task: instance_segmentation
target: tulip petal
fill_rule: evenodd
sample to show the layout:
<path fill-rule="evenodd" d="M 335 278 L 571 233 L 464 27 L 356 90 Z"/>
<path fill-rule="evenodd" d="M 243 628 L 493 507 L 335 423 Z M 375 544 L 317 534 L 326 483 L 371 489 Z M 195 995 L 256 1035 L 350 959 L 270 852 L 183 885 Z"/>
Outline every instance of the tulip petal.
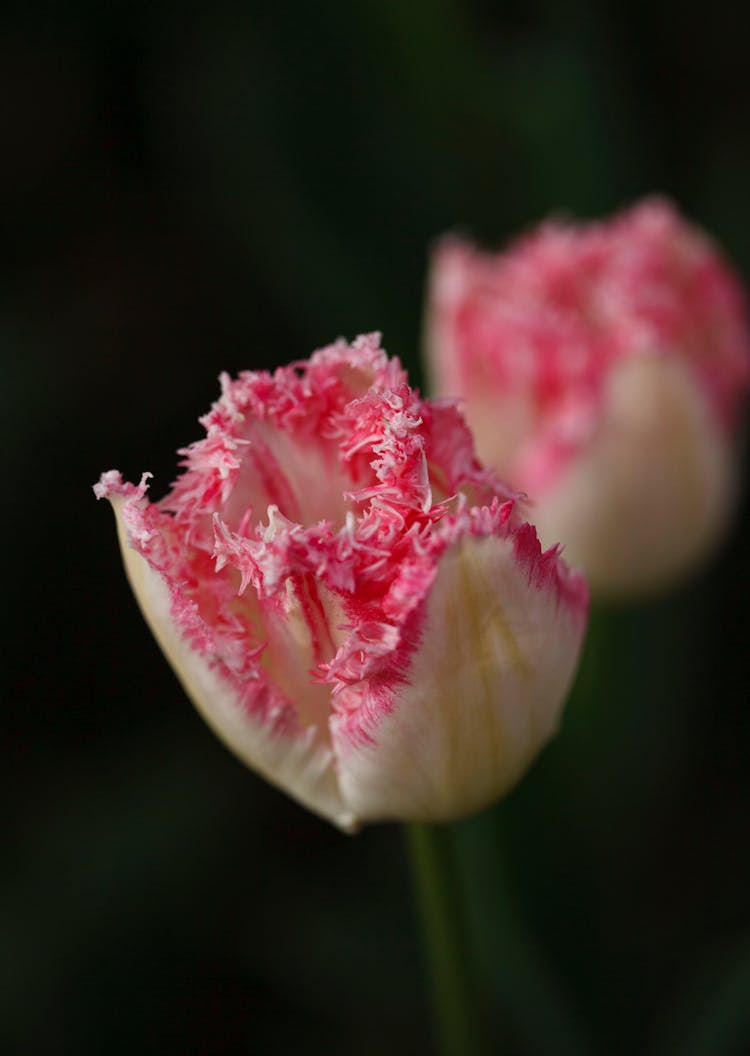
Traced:
<path fill-rule="evenodd" d="M 116 496 L 109 496 L 116 516 L 119 541 L 126 573 L 142 613 L 188 696 L 210 727 L 241 760 L 310 809 L 331 821 L 345 832 L 354 832 L 358 826 L 356 817 L 343 801 L 332 765 L 332 749 L 318 737 L 314 727 L 298 728 L 264 723 L 242 704 L 232 683 L 212 661 L 188 642 L 173 616 L 173 601 L 167 581 L 133 547 L 123 514 L 129 499 Z"/>
<path fill-rule="evenodd" d="M 466 537 L 451 546 L 441 558 L 437 574 L 420 615 L 417 647 L 390 704 L 359 705 L 359 714 L 368 718 L 364 726 L 342 720 L 347 701 L 342 701 L 340 716 L 331 720 L 342 791 L 351 808 L 364 819 L 448 820 L 474 811 L 504 794 L 522 775 L 542 745 L 553 735 L 576 667 L 586 621 L 587 595 L 580 579 L 560 580 L 560 564 L 554 551 L 544 557 L 555 565 L 553 575 L 538 576 L 540 553 L 534 536 L 536 567 L 519 555 L 518 538 Z"/>
<path fill-rule="evenodd" d="M 716 423 L 687 365 L 671 357 L 644 357 L 621 362 L 610 374 L 600 423 L 592 440 L 578 458 L 566 465 L 535 510 L 536 527 L 544 542 L 560 538 L 566 541 L 566 558 L 576 565 L 585 564 L 591 589 L 602 596 L 644 595 L 668 585 L 682 569 L 709 552 L 721 536 L 734 503 L 734 456 Z M 636 545 L 639 539 L 647 540 L 647 545 Z"/>

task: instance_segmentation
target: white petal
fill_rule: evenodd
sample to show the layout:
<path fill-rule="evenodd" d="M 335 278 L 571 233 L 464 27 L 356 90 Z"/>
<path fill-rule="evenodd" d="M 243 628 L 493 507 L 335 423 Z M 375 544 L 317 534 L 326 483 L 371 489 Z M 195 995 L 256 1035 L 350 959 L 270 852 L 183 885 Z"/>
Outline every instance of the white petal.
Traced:
<path fill-rule="evenodd" d="M 567 561 L 585 568 L 593 592 L 618 596 L 661 588 L 711 549 L 725 526 L 734 495 L 733 457 L 727 440 L 710 415 L 708 405 L 688 367 L 674 357 L 646 357 L 627 360 L 611 371 L 602 420 L 590 446 L 561 474 L 554 487 L 539 500 L 532 513 L 543 544 L 563 542 Z"/>
<path fill-rule="evenodd" d="M 299 735 L 279 733 L 269 730 L 237 701 L 229 682 L 222 678 L 203 656 L 186 643 L 172 617 L 169 589 L 165 581 L 129 543 L 122 515 L 123 500 L 114 496 L 111 500 L 116 516 L 119 541 L 128 578 L 145 619 L 191 700 L 211 728 L 242 761 L 310 809 L 350 833 L 359 826 L 356 817 L 345 805 L 339 791 L 330 748 L 317 736 L 314 727 L 303 729 Z"/>
<path fill-rule="evenodd" d="M 407 675 L 408 683 L 397 695 L 394 709 L 379 718 L 371 742 L 351 739 L 332 722 L 342 792 L 351 809 L 364 819 L 399 818 L 415 820 L 444 820 L 482 808 L 501 796 L 519 779 L 541 746 L 554 732 L 575 670 L 586 620 L 586 602 L 573 605 L 557 597 L 555 587 L 530 584 L 526 566 L 515 557 L 512 540 L 468 537 L 444 554 L 428 601 L 422 641 Z"/>

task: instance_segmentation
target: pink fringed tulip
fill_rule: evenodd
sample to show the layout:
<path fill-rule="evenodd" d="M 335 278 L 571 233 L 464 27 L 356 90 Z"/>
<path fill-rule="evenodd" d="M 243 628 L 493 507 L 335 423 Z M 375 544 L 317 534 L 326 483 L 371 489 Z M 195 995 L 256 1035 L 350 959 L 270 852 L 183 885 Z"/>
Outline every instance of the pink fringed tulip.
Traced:
<path fill-rule="evenodd" d="M 534 529 L 523 520 L 520 501 L 476 461 L 467 427 L 453 405 L 420 401 L 396 359 L 388 359 L 374 334 L 348 345 L 342 341 L 274 374 L 247 371 L 234 380 L 222 376 L 222 396 L 202 420 L 207 436 L 183 451 L 185 470 L 162 501 L 150 504 L 145 474 L 139 485 L 124 483 L 116 470 L 104 474 L 94 491 L 114 506 L 126 569 L 143 613 L 190 697 L 212 727 L 243 760 L 303 803 L 349 832 L 374 819 L 449 819 L 488 805 L 516 781 L 554 730 L 576 665 L 586 619 L 587 593 L 581 576 L 569 573 L 554 549 L 542 553 Z"/>
<path fill-rule="evenodd" d="M 570 561 L 584 567 L 593 591 L 613 595 L 638 594 L 674 581 L 714 546 L 731 511 L 736 472 L 733 444 L 740 404 L 750 375 L 750 344 L 742 292 L 730 269 L 707 237 L 683 221 L 665 200 L 649 200 L 607 223 L 578 226 L 550 222 L 500 255 L 487 255 L 454 238 L 439 244 L 432 267 L 427 324 L 427 354 L 436 394 L 460 398 L 481 459 L 535 499 L 534 519 L 543 542 L 561 540 Z"/>

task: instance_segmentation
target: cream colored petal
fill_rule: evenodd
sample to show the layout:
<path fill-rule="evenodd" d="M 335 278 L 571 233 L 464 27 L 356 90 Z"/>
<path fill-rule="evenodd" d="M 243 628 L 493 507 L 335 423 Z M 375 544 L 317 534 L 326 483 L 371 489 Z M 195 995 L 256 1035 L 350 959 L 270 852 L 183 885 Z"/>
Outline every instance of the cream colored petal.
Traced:
<path fill-rule="evenodd" d="M 591 445 L 569 464 L 546 495 L 536 497 L 533 518 L 543 544 L 563 542 L 566 560 L 585 569 L 593 594 L 619 597 L 663 588 L 710 551 L 725 527 L 733 503 L 734 477 L 733 455 L 688 367 L 674 357 L 645 357 L 630 359 L 612 369 L 601 421 Z"/>
<path fill-rule="evenodd" d="M 353 811 L 365 820 L 396 818 L 412 820 L 446 820 L 483 808 L 510 789 L 554 731 L 576 667 L 586 620 L 585 602 L 573 606 L 558 599 L 554 588 L 530 584 L 526 567 L 515 558 L 511 540 L 468 537 L 452 547 L 443 557 L 429 598 L 422 642 L 407 673 L 408 685 L 398 692 L 394 709 L 379 719 L 371 742 L 353 741 L 332 722 L 342 793 Z"/>
<path fill-rule="evenodd" d="M 114 496 L 111 500 L 116 516 L 119 540 L 127 576 L 145 619 L 191 700 L 211 728 L 242 761 L 310 809 L 348 832 L 356 831 L 358 820 L 342 801 L 332 761 L 331 748 L 320 739 L 312 726 L 295 735 L 271 732 L 237 701 L 230 684 L 197 652 L 186 643 L 172 618 L 169 590 L 165 581 L 128 542 L 122 511 L 125 500 Z"/>

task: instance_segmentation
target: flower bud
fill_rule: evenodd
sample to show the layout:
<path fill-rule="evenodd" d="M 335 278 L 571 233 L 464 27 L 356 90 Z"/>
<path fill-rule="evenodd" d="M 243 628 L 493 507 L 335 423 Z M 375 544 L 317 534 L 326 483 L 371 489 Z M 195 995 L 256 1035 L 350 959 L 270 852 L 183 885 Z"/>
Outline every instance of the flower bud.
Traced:
<path fill-rule="evenodd" d="M 436 394 L 458 397 L 475 436 L 479 457 L 535 500 L 533 515 L 543 543 L 561 540 L 569 561 L 584 568 L 594 593 L 616 596 L 636 595 L 670 584 L 713 549 L 732 511 L 736 481 L 735 434 L 741 404 L 750 376 L 750 342 L 742 291 L 725 261 L 707 237 L 683 221 L 666 201 L 650 199 L 606 223 L 577 226 L 551 221 L 501 254 L 486 254 L 457 239 L 447 239 L 437 246 L 432 266 L 427 317 L 426 352 Z"/>
<path fill-rule="evenodd" d="M 144 615 L 187 692 L 211 726 L 247 764 L 347 832 L 372 819 L 446 820 L 482 808 L 511 788 L 555 729 L 575 669 L 586 621 L 587 591 L 581 576 L 569 572 L 554 548 L 543 553 L 517 497 L 476 461 L 468 429 L 453 404 L 424 402 L 408 386 L 403 368 L 380 349 L 378 334 L 319 350 L 310 360 L 275 371 L 222 376 L 222 395 L 202 421 L 207 436 L 184 450 L 184 471 L 165 498 L 153 505 L 147 498 L 147 473 L 138 485 L 124 483 L 116 470 L 103 474 L 94 491 L 114 506 L 126 571 Z"/>

